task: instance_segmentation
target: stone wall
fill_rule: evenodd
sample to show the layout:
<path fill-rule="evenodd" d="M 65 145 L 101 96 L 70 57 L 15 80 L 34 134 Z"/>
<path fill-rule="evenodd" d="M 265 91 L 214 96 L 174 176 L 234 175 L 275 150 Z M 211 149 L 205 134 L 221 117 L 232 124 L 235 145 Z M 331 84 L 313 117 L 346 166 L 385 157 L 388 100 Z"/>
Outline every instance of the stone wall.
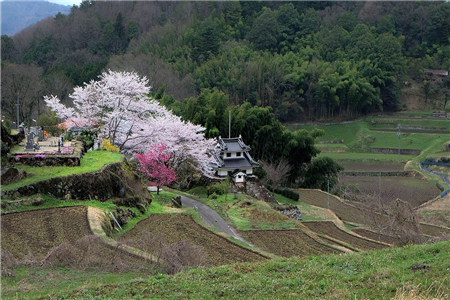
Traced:
<path fill-rule="evenodd" d="M 2 196 L 13 196 L 14 198 L 36 194 L 48 194 L 61 199 L 65 199 L 88 200 L 93 199 L 101 201 L 116 197 L 122 197 L 120 198 L 135 196 L 148 197 L 148 193 L 143 188 L 137 175 L 131 172 L 125 170 L 129 167 L 126 162 L 107 164 L 99 171 L 62 177 L 53 178 L 35 183 L 9 191 L 2 191 Z"/>
<path fill-rule="evenodd" d="M 243 188 L 245 193 L 257 199 L 273 203 L 278 203 L 277 201 L 269 191 L 260 183 L 259 179 L 255 176 L 248 176 L 247 175 L 245 184 Z"/>
<path fill-rule="evenodd" d="M 81 161 L 82 153 L 78 155 L 74 155 L 70 156 L 64 155 L 53 155 L 55 156 L 29 154 L 17 156 L 13 155 L 9 156 L 9 160 L 10 164 L 22 164 L 29 165 L 34 167 L 51 166 L 79 166 Z"/>
<path fill-rule="evenodd" d="M 398 154 L 399 149 L 397 148 L 371 148 L 371 153 L 391 154 Z M 412 149 L 400 149 L 400 154 L 403 155 L 420 155 L 421 151 L 422 150 Z"/>

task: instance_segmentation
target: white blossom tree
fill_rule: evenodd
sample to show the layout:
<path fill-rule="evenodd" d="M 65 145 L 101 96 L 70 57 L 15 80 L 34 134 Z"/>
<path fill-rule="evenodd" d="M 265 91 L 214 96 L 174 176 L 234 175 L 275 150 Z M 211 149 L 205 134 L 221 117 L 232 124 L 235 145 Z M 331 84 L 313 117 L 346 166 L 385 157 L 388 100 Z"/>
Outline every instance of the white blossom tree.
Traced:
<path fill-rule="evenodd" d="M 99 81 L 92 81 L 82 87 L 76 87 L 70 97 L 73 101 L 74 107 L 67 107 L 55 96 L 45 96 L 44 100 L 51 109 L 56 112 L 57 116 L 65 120 L 71 120 L 70 124 L 78 124 L 82 123 L 89 127 L 98 126 L 100 137 L 107 139 L 124 151 L 143 153 L 149 149 L 152 144 L 163 143 L 167 145 L 167 150 L 173 153 L 172 163 L 175 168 L 182 162 L 190 158 L 194 159 L 198 164 L 199 168 L 205 173 L 209 172 L 209 165 L 210 157 L 207 152 L 213 148 L 214 141 L 205 139 L 203 134 L 204 128 L 182 120 L 157 102 L 149 98 L 148 94 L 150 90 L 147 78 L 139 76 L 135 73 L 109 71 L 102 74 Z"/>

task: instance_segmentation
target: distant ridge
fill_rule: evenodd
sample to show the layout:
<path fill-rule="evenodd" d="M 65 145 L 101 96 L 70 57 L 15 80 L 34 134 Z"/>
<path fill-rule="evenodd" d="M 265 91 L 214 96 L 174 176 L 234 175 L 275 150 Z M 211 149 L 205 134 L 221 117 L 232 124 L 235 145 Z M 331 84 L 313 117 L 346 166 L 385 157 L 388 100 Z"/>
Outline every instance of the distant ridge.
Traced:
<path fill-rule="evenodd" d="M 1 35 L 5 35 L 12 36 L 25 28 L 38 22 L 46 18 L 55 16 L 59 12 L 69 15 L 71 7 L 48 2 L 49 1 L 0 1 L 1 17 Z"/>

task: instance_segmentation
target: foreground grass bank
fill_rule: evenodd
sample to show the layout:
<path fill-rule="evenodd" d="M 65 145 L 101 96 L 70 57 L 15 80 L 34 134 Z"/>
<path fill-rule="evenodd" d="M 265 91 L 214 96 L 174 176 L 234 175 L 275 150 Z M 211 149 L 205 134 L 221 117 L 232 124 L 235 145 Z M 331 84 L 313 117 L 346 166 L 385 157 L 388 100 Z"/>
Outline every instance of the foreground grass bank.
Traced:
<path fill-rule="evenodd" d="M 158 275 L 145 279 L 137 274 L 136 279 L 131 280 L 129 275 L 123 277 L 122 283 L 118 282 L 118 278 L 109 281 L 107 277 L 99 277 L 92 281 L 78 277 L 79 287 L 57 281 L 53 282 L 54 289 L 39 299 L 143 299 L 147 298 L 182 299 L 313 299 L 391 299 L 397 295 L 413 293 L 423 298 L 416 299 L 450 299 L 450 242 L 440 242 L 435 244 L 410 246 L 369 252 L 313 257 L 304 260 L 294 259 L 282 259 L 268 260 L 261 262 L 236 264 L 208 269 L 196 269 L 179 273 L 173 276 L 165 275 Z M 11 286 L 20 285 L 23 271 L 16 273 L 16 277 L 3 279 Z M 27 293 L 21 295 L 34 300 L 36 294 Z M 1 299 L 19 299 L 13 294 L 9 294 Z M 57 269 L 55 275 L 66 274 L 62 269 Z M 30 283 L 29 289 L 40 289 Z M 98 280 L 104 281 L 102 286 Z"/>

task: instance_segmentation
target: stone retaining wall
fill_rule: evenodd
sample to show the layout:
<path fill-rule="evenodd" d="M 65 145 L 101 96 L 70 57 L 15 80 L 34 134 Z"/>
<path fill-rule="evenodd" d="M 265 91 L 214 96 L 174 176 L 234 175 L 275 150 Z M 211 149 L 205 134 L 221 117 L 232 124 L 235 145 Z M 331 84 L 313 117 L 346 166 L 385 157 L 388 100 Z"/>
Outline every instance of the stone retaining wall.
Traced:
<path fill-rule="evenodd" d="M 51 166 L 80 166 L 81 156 L 82 158 L 82 153 L 76 155 L 66 156 L 68 155 L 50 156 L 43 154 L 42 155 L 38 154 L 30 154 L 17 156 L 13 155 L 9 157 L 9 164 L 22 164 L 29 165 L 34 167 Z"/>
<path fill-rule="evenodd" d="M 377 176 L 381 173 L 384 176 L 398 176 L 413 177 L 417 175 L 417 171 L 411 170 L 413 171 L 347 171 L 341 172 L 347 176 Z"/>
<path fill-rule="evenodd" d="M 398 148 L 371 148 L 371 153 L 388 154 L 398 154 L 399 150 Z M 416 156 L 421 154 L 421 150 L 413 149 L 400 149 L 400 154 L 403 155 L 414 155 Z"/>
<path fill-rule="evenodd" d="M 136 189 L 141 186 L 139 177 L 133 173 L 126 172 L 124 168 L 128 168 L 126 162 L 119 162 L 106 165 L 100 170 L 95 172 L 53 178 L 35 183 L 8 191 L 2 191 L 2 196 L 12 196 L 16 198 L 23 196 L 27 196 L 39 193 L 44 194 L 48 194 L 61 199 L 67 199 L 88 200 L 93 199 L 103 201 L 114 197 L 139 196 L 145 195 L 143 191 L 140 195 L 140 191 Z"/>

